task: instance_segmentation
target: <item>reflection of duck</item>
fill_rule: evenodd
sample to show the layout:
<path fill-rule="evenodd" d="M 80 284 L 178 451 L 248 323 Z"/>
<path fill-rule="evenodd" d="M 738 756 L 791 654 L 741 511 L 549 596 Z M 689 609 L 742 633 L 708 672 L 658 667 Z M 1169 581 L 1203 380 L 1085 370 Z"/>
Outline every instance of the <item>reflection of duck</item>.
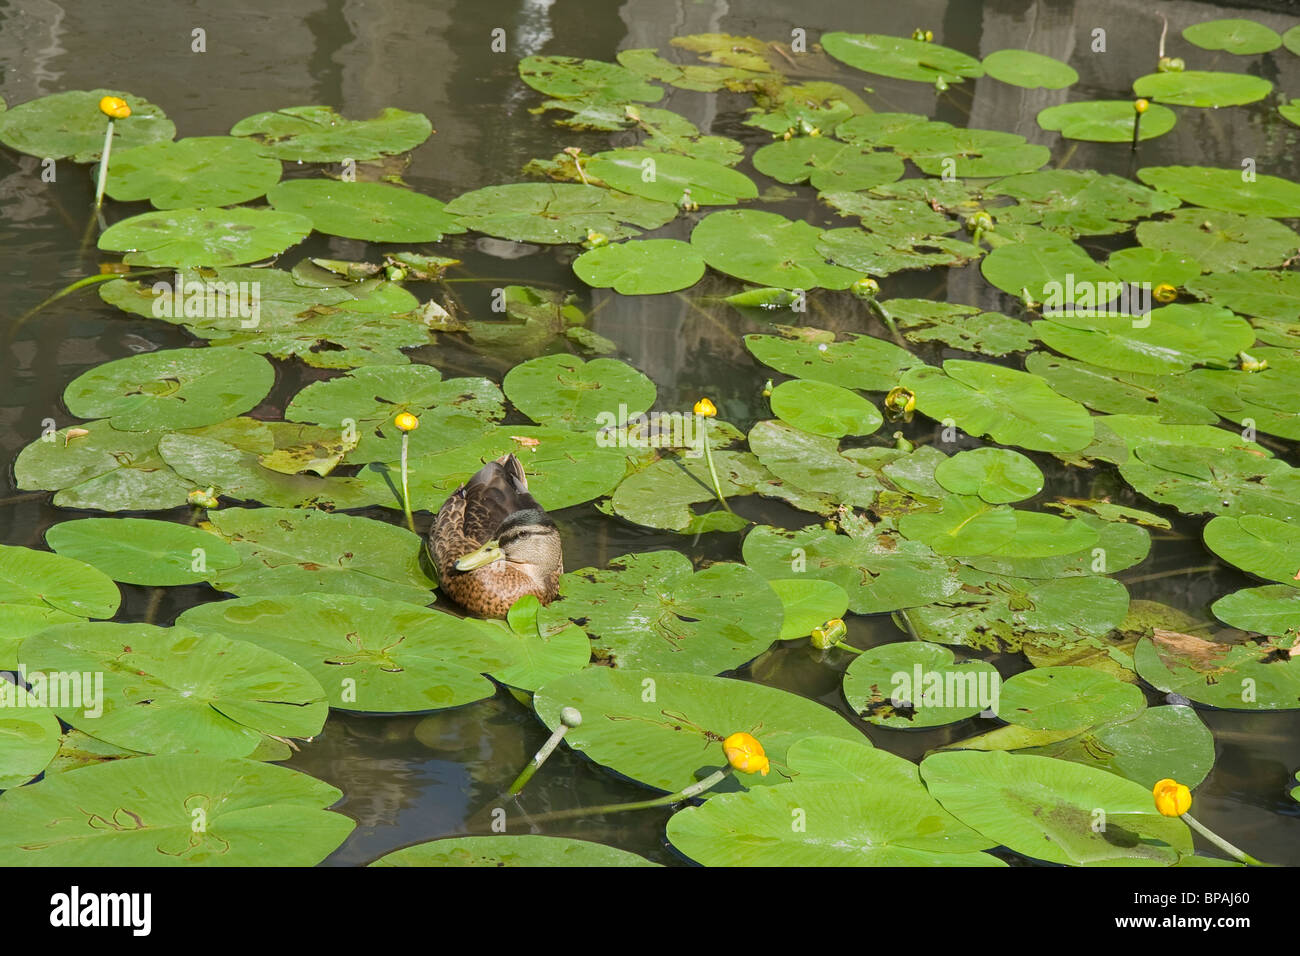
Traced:
<path fill-rule="evenodd" d="M 471 613 L 485 617 L 504 617 L 514 602 L 524 595 L 535 594 L 544 605 L 556 597 L 563 564 L 561 539 L 553 521 L 530 494 L 522 465 L 512 453 L 485 465 L 441 506 L 426 542 L 443 590 Z"/>

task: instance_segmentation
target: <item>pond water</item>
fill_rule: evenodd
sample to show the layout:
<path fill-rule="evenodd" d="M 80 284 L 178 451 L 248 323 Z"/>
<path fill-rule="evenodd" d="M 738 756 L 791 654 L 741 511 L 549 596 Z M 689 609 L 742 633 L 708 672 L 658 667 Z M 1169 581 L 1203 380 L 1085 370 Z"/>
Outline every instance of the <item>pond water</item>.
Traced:
<path fill-rule="evenodd" d="M 182 135 L 221 135 L 245 115 L 295 104 L 329 103 L 350 117 L 366 117 L 389 105 L 426 113 L 438 131 L 401 174 L 414 188 L 445 201 L 478 187 L 520 181 L 524 163 L 574 145 L 590 153 L 629 142 L 627 134 L 569 131 L 530 111 L 543 98 L 518 79 L 517 57 L 547 53 L 610 60 L 622 49 L 655 47 L 668 57 L 673 36 L 710 31 L 788 41 L 792 27 L 909 36 L 918 25 L 933 29 L 936 41 L 978 57 L 1003 47 L 1031 47 L 1067 60 L 1081 76 L 1070 91 L 1022 90 L 984 78 L 937 95 L 929 85 L 868 75 L 834 63 L 833 73 L 804 76 L 844 83 L 881 111 L 911 111 L 952 123 L 1014 132 L 1053 148 L 1049 165 L 1130 175 L 1137 166 L 1186 162 L 1234 169 L 1251 156 L 1263 172 L 1300 180 L 1296 130 L 1264 103 L 1224 110 L 1181 110 L 1176 130 L 1141 147 L 1072 142 L 1038 129 L 1033 117 L 1043 107 L 1076 99 L 1128 99 L 1130 80 L 1153 62 L 1161 25 L 1152 4 L 1133 2 L 835 2 L 801 5 L 796 18 L 782 2 L 493 0 L 465 2 L 293 0 L 273 6 L 234 2 L 202 13 L 139 2 L 106 5 L 27 0 L 0 5 L 0 92 L 11 105 L 65 89 L 123 88 L 163 106 Z M 81 514 L 54 508 L 49 494 L 15 489 L 11 463 L 51 417 L 62 427 L 72 421 L 60 398 L 67 383 L 87 369 L 124 356 L 190 344 L 185 330 L 115 310 L 90 291 L 69 296 L 15 329 L 16 318 L 106 258 L 82 245 L 94 188 L 84 170 L 62 162 L 56 183 L 41 184 L 37 159 L 0 151 L 0 462 L 0 543 L 41 548 L 48 527 Z M 326 864 L 363 865 L 398 847 L 443 836 L 488 832 L 485 813 L 549 734 L 530 710 L 503 688 L 490 700 L 431 715 L 371 718 L 332 713 L 323 733 L 287 763 L 344 791 L 339 809 L 359 825 Z M 628 296 L 586 288 L 572 273 L 573 246 L 534 247 L 511 259 L 473 233 L 417 248 L 463 260 L 448 287 L 465 315 L 488 316 L 493 287 L 513 283 L 570 289 L 621 357 L 656 382 L 660 410 L 687 409 L 704 394 L 742 431 L 770 415 L 760 389 L 772 373 L 743 347 L 741 335 L 770 330 L 769 323 L 708 299 L 736 292 L 741 284 L 713 271 L 686 294 Z M 1252 713 L 1198 709 L 1216 739 L 1216 765 L 1196 794 L 1198 818 L 1232 842 L 1274 863 L 1300 865 L 1299 805 L 1287 795 L 1300 760 L 1300 712 Z M 1204 521 L 1153 505 L 1124 486 L 1111 467 L 1069 469 L 1049 454 L 1029 453 L 1045 474 L 1048 495 L 1087 498 L 1115 490 L 1116 500 L 1170 517 L 1173 531 L 1154 531 L 1151 556 L 1119 575 L 1133 598 L 1163 602 L 1205 622 L 1210 601 L 1256 581 L 1210 554 L 1199 538 Z M 675 548 L 695 560 L 741 560 L 740 535 L 679 536 L 635 527 L 584 505 L 556 512 L 569 569 L 596 566 L 628 552 Z M 521 805 L 528 813 L 643 799 L 646 789 L 562 748 L 530 784 Z M 839 688 L 849 654 L 824 654 L 799 641 L 774 647 L 737 674 L 806 696 L 851 716 Z M 932 298 L 1016 314 L 1018 303 L 983 281 L 977 262 L 955 269 L 898 273 L 881 280 L 884 298 Z M 662 837 L 669 809 L 548 824 L 543 832 L 605 842 L 664 863 L 683 862 Z M 660 105 L 750 147 L 772 142 L 768 133 L 742 124 L 750 96 L 669 89 Z M 481 353 L 456 335 L 411 355 L 452 375 L 484 375 L 498 382 L 518 357 Z M 171 623 L 186 607 L 217 597 L 207 585 L 169 588 L 155 609 L 153 589 L 124 585 L 120 620 Z M 855 722 L 877 746 L 917 761 L 926 751 L 995 725 L 974 718 L 932 730 L 899 732 Z M 805 325 L 889 337 L 888 329 L 842 295 L 813 295 Z M 296 363 L 280 363 L 276 387 L 252 415 L 272 419 L 305 384 L 331 374 Z M 787 200 L 759 205 L 823 228 L 845 224 L 805 186 Z M 375 246 L 316 234 L 282 260 L 291 265 L 304 255 L 374 260 Z M 1283 30 L 1288 18 L 1179 1 L 1158 6 L 1179 23 L 1244 14 Z M 848 616 L 849 642 L 863 648 L 903 637 L 888 615 Z M 754 521 L 796 529 L 809 516 L 766 499 L 747 498 L 736 509 Z M 1300 92 L 1300 57 L 1279 57 L 1285 71 L 1264 74 L 1282 89 Z M 933 420 L 920 416 L 901 429 L 917 444 L 940 440 Z M 939 344 L 913 349 L 927 363 L 974 357 Z M 1131 243 L 1131 235 L 1080 240 L 1096 256 Z M 681 217 L 649 235 L 688 239 L 693 220 Z M 1020 654 L 989 657 L 1006 678 L 1026 666 Z M 147 210 L 144 203 L 109 203 L 109 222 Z M 1198 51 L 1200 69 L 1231 68 L 1229 55 Z M 1087 39 L 1096 26 L 1108 28 L 1108 52 L 1090 54 Z M 491 52 L 489 30 L 505 28 L 509 54 Z M 1282 459 L 1298 465 L 1295 444 L 1278 440 L 1269 445 Z M 190 52 L 193 29 L 206 30 L 207 52 Z M 965 436 L 947 452 L 982 444 Z M 415 516 L 420 532 L 432 521 L 427 510 Z M 186 521 L 186 509 L 152 516 Z M 739 168 L 766 187 L 747 159 Z M 120 24 L 147 21 L 146 34 Z M 867 443 L 887 443 L 888 426 Z M 400 522 L 393 511 L 365 512 Z"/>

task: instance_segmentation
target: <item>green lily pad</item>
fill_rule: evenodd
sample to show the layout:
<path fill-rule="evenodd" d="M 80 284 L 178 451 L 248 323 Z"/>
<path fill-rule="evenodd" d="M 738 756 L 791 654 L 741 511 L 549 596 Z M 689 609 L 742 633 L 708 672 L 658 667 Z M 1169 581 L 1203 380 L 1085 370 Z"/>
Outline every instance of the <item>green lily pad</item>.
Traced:
<path fill-rule="evenodd" d="M 608 845 L 575 839 L 530 834 L 513 836 L 503 835 L 493 836 L 446 838 L 413 845 L 387 854 L 369 865 L 375 867 L 616 867 L 620 868 L 658 866 L 640 856 Z"/>
<path fill-rule="evenodd" d="M 1138 78 L 1133 84 L 1134 94 L 1173 105 L 1215 108 L 1252 103 L 1264 98 L 1273 90 L 1273 84 L 1265 79 L 1240 73 L 1190 70 L 1184 72 L 1152 73 Z"/>
<path fill-rule="evenodd" d="M 1300 250 L 1300 235 L 1282 224 L 1262 216 L 1188 208 L 1176 210 L 1168 220 L 1140 223 L 1136 231 L 1137 240 L 1144 246 L 1173 253 L 1198 263 L 1203 271 L 1223 272 L 1281 265 Z"/>
<path fill-rule="evenodd" d="M 624 405 L 628 417 L 639 414 L 654 404 L 656 393 L 655 385 L 641 372 L 615 359 L 596 359 L 589 361 L 570 355 L 549 355 L 530 360 L 512 368 L 502 381 L 505 394 L 518 409 L 539 424 L 589 431 L 604 424 L 604 415 L 613 416 Z"/>
<path fill-rule="evenodd" d="M 977 495 L 988 503 L 999 504 L 1017 501 L 1032 497 L 1042 491 L 1044 479 L 1042 473 L 1034 463 L 1024 456 L 1008 449 L 981 448 L 961 452 L 941 462 L 935 472 L 935 478 L 945 489 L 960 495 Z"/>
<path fill-rule="evenodd" d="M 1029 323 L 995 312 L 984 311 L 976 307 L 924 299 L 889 299 L 886 307 L 907 340 L 918 344 L 938 342 L 964 351 L 993 356 L 999 356 L 1031 349 L 1036 339 Z"/>
<path fill-rule="evenodd" d="M 1038 376 L 1008 368 L 969 361 L 949 359 L 944 362 L 943 370 L 927 367 L 909 369 L 899 383 L 914 392 L 918 410 L 939 422 L 951 418 L 959 428 L 973 436 L 987 435 L 997 442 L 1042 451 L 1076 451 L 1087 446 L 1094 434 L 1092 418 L 1084 407 L 1057 394 Z"/>
<path fill-rule="evenodd" d="M 884 530 L 869 538 L 852 538 L 815 525 L 793 532 L 759 525 L 748 534 L 742 546 L 745 562 L 769 580 L 804 576 L 836 583 L 849 595 L 849 607 L 854 613 L 869 614 L 925 605 L 953 596 L 961 585 L 945 560 L 921 542 L 906 539 Z"/>
<path fill-rule="evenodd" d="M 999 246 L 986 255 L 981 262 L 981 272 L 990 283 L 1012 296 L 1021 297 L 1025 288 L 1034 300 L 1052 306 L 1069 305 L 1062 298 L 1069 288 L 1095 290 L 1096 299 L 1103 303 L 1118 297 L 1123 286 L 1114 275 L 1093 260 L 1082 247 L 1061 236 L 1043 233 L 1030 242 L 1014 242 Z M 1068 283 L 1067 276 L 1073 276 L 1073 283 Z"/>
<path fill-rule="evenodd" d="M 283 169 L 279 161 L 262 155 L 253 143 L 235 138 L 215 136 L 187 138 L 176 142 L 167 140 L 111 154 L 106 190 L 108 196 L 120 201 L 148 200 L 158 209 L 231 205 L 257 199 L 279 181 Z"/>
<path fill-rule="evenodd" d="M 801 781 L 839 781 L 850 782 L 895 781 L 901 785 L 920 784 L 919 768 L 915 763 L 884 750 L 876 749 L 865 736 L 856 741 L 832 737 L 806 737 L 790 746 L 787 755 L 788 765 Z"/>
<path fill-rule="evenodd" d="M 1121 475 L 1135 490 L 1158 502 L 1171 505 L 1188 514 L 1262 515 L 1284 520 L 1300 521 L 1300 471 L 1277 459 L 1261 458 L 1246 450 L 1168 445 L 1139 445 L 1130 460 L 1119 468 Z"/>
<path fill-rule="evenodd" d="M 1205 544 L 1210 550 L 1229 563 L 1259 577 L 1300 588 L 1300 524 L 1254 514 L 1239 516 L 1221 515 L 1212 519 L 1204 529 Z"/>
<path fill-rule="evenodd" d="M 873 391 L 887 391 L 897 384 L 900 374 L 923 364 L 904 349 L 892 343 L 864 335 L 854 335 L 843 341 L 814 341 L 808 338 L 793 338 L 773 335 L 751 334 L 744 337 L 745 347 L 761 362 L 787 375 L 846 388 Z"/>
<path fill-rule="evenodd" d="M 595 60 L 558 56 L 529 56 L 519 61 L 518 69 L 521 79 L 532 88 L 546 95 L 564 99 L 580 99 L 586 102 L 620 104 L 630 101 L 652 103 L 661 100 L 664 90 L 646 82 L 634 72 L 620 65 Z"/>
<path fill-rule="evenodd" d="M 1054 556 L 1028 557 L 1006 553 L 1009 549 L 1002 549 L 992 554 L 965 556 L 962 563 L 976 569 L 1016 578 L 1055 578 L 1094 574 L 1112 574 L 1141 563 L 1148 555 L 1151 545 L 1150 535 L 1145 529 L 1131 524 L 1103 520 L 1095 515 L 1066 511 L 1075 516 L 1075 520 L 1089 526 L 1097 535 L 1096 541 L 1076 551 Z M 1019 534 L 1027 536 L 1033 529 L 1027 524 L 1017 528 Z M 1017 513 L 1017 518 L 1023 522 L 1024 513 Z M 1077 524 L 1071 531 L 1078 531 Z M 1049 525 L 1045 530 L 1052 533 Z"/>
<path fill-rule="evenodd" d="M 1022 49 L 1000 49 L 986 56 L 982 63 L 985 72 L 996 79 L 1012 85 L 1029 89 L 1062 89 L 1072 85 L 1078 80 L 1078 73 L 1067 64 L 1050 56 Z"/>
<path fill-rule="evenodd" d="M 1201 48 L 1211 50 L 1224 50 L 1233 54 L 1246 55 L 1271 52 L 1282 45 L 1282 38 L 1277 32 L 1262 24 L 1249 20 L 1237 18 L 1227 18 L 1200 22 L 1182 30 L 1183 39 Z"/>
<path fill-rule="evenodd" d="M 704 805 L 680 810 L 668 821 L 668 838 L 678 850 L 705 866 L 881 867 L 922 866 L 997 867 L 1006 864 L 981 850 L 993 844 L 951 817 L 920 785 L 902 786 L 892 781 L 872 781 L 865 783 L 798 781 L 781 787 L 752 792 L 721 794 Z M 816 822 L 805 832 L 809 820 Z"/>
<path fill-rule="evenodd" d="M 64 390 L 64 400 L 70 412 L 82 418 L 108 417 L 113 428 L 139 432 L 158 428 L 179 429 L 214 424 L 251 409 L 261 401 L 274 383 L 275 371 L 262 356 L 234 349 L 211 348 L 177 349 L 138 354 L 103 364 L 80 375 Z"/>
<path fill-rule="evenodd" d="M 842 587 L 832 581 L 804 578 L 769 579 L 768 584 L 777 594 L 781 600 L 784 613 L 779 640 L 793 640 L 809 636 L 813 629 L 835 619 L 841 619 L 848 608 L 848 595 Z"/>
<path fill-rule="evenodd" d="M 1176 693 L 1196 702 L 1227 710 L 1292 710 L 1300 708 L 1300 659 L 1278 654 L 1270 643 L 1222 644 L 1175 632 L 1157 631 L 1153 638 L 1141 638 L 1133 655 L 1140 677 L 1161 691 Z"/>
<path fill-rule="evenodd" d="M 893 153 L 849 144 L 825 137 L 798 137 L 788 140 L 778 141 L 757 150 L 752 157 L 756 170 L 781 182 L 791 184 L 805 182 L 820 190 L 862 190 L 900 179 L 904 170 L 902 160 Z"/>
<path fill-rule="evenodd" d="M 42 709 L 18 709 L 14 701 L 5 700 L 8 705 L 0 716 L 0 790 L 6 790 L 23 785 L 46 769 L 59 751 L 61 731 L 60 724 L 51 711 Z M 0 693 L 0 699 L 11 697 L 10 687 L 25 699 L 30 700 L 29 694 L 6 683 L 6 690 Z"/>
<path fill-rule="evenodd" d="M 1072 238 L 1079 235 L 1103 235 L 1128 231 L 1133 221 L 1175 208 L 1179 204 L 1176 198 L 1117 176 L 1087 171 L 1056 169 L 1022 174 L 1005 178 L 987 187 L 987 194 L 1012 196 L 1019 201 L 1017 206 L 997 208 L 996 213 L 999 226 L 1004 228 L 1009 224 L 1034 224 Z"/>
<path fill-rule="evenodd" d="M 755 79 L 765 79 L 768 73 L 734 67 L 693 64 L 681 65 L 664 59 L 653 49 L 621 50 L 617 56 L 619 64 L 647 79 L 660 81 L 679 88 L 703 92 L 710 92 L 726 89 L 736 91 L 753 89 Z"/>
<path fill-rule="evenodd" d="M 172 139 L 175 135 L 175 126 L 159 107 L 131 94 L 112 90 L 99 89 L 91 91 L 68 91 L 43 97 L 0 111 L 0 142 L 17 151 L 42 158 L 59 159 L 70 158 L 77 163 L 91 163 L 101 158 L 108 118 L 99 108 L 99 101 L 106 96 L 116 96 L 125 100 L 131 110 L 131 117 L 114 122 L 114 152 Z"/>
<path fill-rule="evenodd" d="M 878 200 L 860 204 L 859 208 L 847 209 L 842 197 L 859 195 L 842 193 L 822 193 L 822 199 L 854 215 L 862 214 L 867 228 L 841 228 L 826 230 L 817 242 L 817 250 L 835 264 L 870 276 L 882 276 L 905 270 L 959 265 L 981 254 L 977 246 L 942 234 L 956 229 L 956 224 L 936 214 L 923 204 L 906 201 Z M 884 215 L 897 218 L 880 219 L 879 212 L 887 207 L 889 212 Z M 937 233 L 926 231 L 938 219 Z"/>
<path fill-rule="evenodd" d="M 724 165 L 708 160 L 639 149 L 626 149 L 595 154 L 583 165 L 587 172 L 615 190 L 663 203 L 678 204 L 687 192 L 693 202 L 703 205 L 732 205 L 743 199 L 757 198 L 758 189 L 747 176 Z"/>
<path fill-rule="evenodd" d="M 592 648 L 587 634 L 577 625 L 542 631 L 539 620 L 540 602 L 534 595 L 526 595 L 516 601 L 508 612 L 506 621 L 465 619 L 468 623 L 490 638 L 479 654 L 494 653 L 506 658 L 506 664 L 494 666 L 488 673 L 496 680 L 514 689 L 533 691 L 549 682 L 584 669 L 591 662 Z"/>
<path fill-rule="evenodd" d="M 275 256 L 304 239 L 311 231 L 311 221 L 304 216 L 267 209 L 238 207 L 230 209 L 206 209 L 182 208 L 141 214 L 115 223 L 101 234 L 97 246 L 102 250 L 125 253 L 123 262 L 136 266 L 221 266 L 236 265 Z"/>
<path fill-rule="evenodd" d="M 150 753 L 199 752 L 222 756 L 248 756 L 266 735 L 308 738 L 320 732 L 327 713 L 323 689 L 309 673 L 280 655 L 216 633 L 199 633 L 180 626 L 162 628 L 146 624 L 86 623 L 60 624 L 24 641 L 18 656 L 29 672 L 95 673 L 97 688 L 89 701 L 85 689 L 80 700 L 64 698 L 54 709 L 62 720 L 106 742 L 131 750 Z M 102 694 L 98 675 L 103 674 Z"/>
<path fill-rule="evenodd" d="M 1260 587 L 1241 589 L 1218 599 L 1210 608 L 1217 618 L 1230 626 L 1265 635 L 1282 636 L 1300 631 L 1300 590 L 1283 585 L 1268 585 Z"/>
<path fill-rule="evenodd" d="M 849 389 L 823 382 L 797 379 L 781 383 L 773 390 L 770 400 L 773 412 L 784 421 L 797 428 L 810 433 L 838 438 L 848 435 L 868 435 L 877 430 L 884 421 L 873 405 Z"/>
<path fill-rule="evenodd" d="M 1149 283 L 1153 286 L 1164 284 L 1180 287 L 1189 284 L 1201 274 L 1201 265 L 1188 255 L 1166 250 L 1138 246 L 1117 250 L 1106 259 L 1106 269 L 1123 281 L 1136 284 Z"/>
<path fill-rule="evenodd" d="M 857 272 L 828 264 L 816 246 L 822 232 L 802 220 L 790 220 L 775 213 L 753 210 L 726 210 L 709 214 L 692 230 L 691 241 L 709 266 L 734 277 L 766 286 L 806 290 L 816 288 L 845 289 L 860 277 Z"/>
<path fill-rule="evenodd" d="M 922 171 L 932 176 L 968 178 L 984 178 L 1030 172 L 1041 168 L 1052 155 L 1047 147 L 1028 143 L 1017 134 L 981 129 L 956 127 L 946 123 L 930 122 L 922 125 L 909 126 L 889 134 L 882 142 L 913 161 Z"/>
<path fill-rule="evenodd" d="M 1193 851 L 1191 832 L 1181 820 L 1162 816 L 1156 809 L 1149 788 L 1099 769 L 1047 757 L 961 751 L 932 754 L 921 763 L 921 772 L 930 793 L 953 815 L 985 836 L 1031 858 L 1069 865 L 1170 865 Z"/>
<path fill-rule="evenodd" d="M 984 69 L 978 60 L 956 50 L 932 43 L 879 34 L 857 34 L 837 31 L 822 34 L 820 42 L 829 55 L 853 67 L 872 73 L 901 79 L 932 83 L 939 79 L 952 83 L 960 82 L 965 78 L 976 78 L 983 75 Z"/>
<path fill-rule="evenodd" d="M 420 567 L 421 540 L 406 529 L 364 518 L 309 510 L 231 508 L 209 513 L 209 520 L 218 534 L 232 543 L 241 556 L 241 563 L 232 569 L 220 569 L 210 577 L 215 588 L 242 596 L 319 592 L 359 594 L 426 605 L 432 602 L 434 583 Z"/>
<path fill-rule="evenodd" d="M 172 754 L 114 761 L 50 776 L 36 785 L 8 791 L 0 799 L 0 860 L 4 865 L 79 866 L 313 866 L 341 844 L 355 826 L 353 819 L 324 809 L 342 798 L 340 790 L 304 774 L 254 760 L 193 754 Z"/>
<path fill-rule="evenodd" d="M 1290 322 L 1295 320 L 1295 302 L 1300 296 L 1300 274 L 1290 271 L 1273 271 L 1256 270 L 1204 275 L 1189 280 L 1186 285 L 1189 292 L 1214 304 L 1226 307 L 1241 314 Z"/>
<path fill-rule="evenodd" d="M 621 295 L 633 295 L 667 293 L 689 288 L 702 278 L 706 269 L 703 257 L 689 243 L 674 239 L 650 239 L 611 244 L 587 251 L 577 258 L 573 265 L 575 274 L 590 287 L 612 288 Z"/>
<path fill-rule="evenodd" d="M 1170 377 L 1166 375 L 1123 373 L 1041 352 L 1033 352 L 1026 358 L 1026 370 L 1042 377 L 1059 394 L 1101 412 L 1131 416 L 1150 416 L 1160 422 L 1210 425 L 1218 420 L 1218 416 L 1203 404 L 1177 394 Z M 1142 334 L 1135 329 L 1132 334 Z"/>
<path fill-rule="evenodd" d="M 233 547 L 210 533 L 186 525 L 148 519 L 117 516 L 112 518 L 88 518 L 62 522 L 51 527 L 46 534 L 47 541 L 55 552 L 96 567 L 114 579 L 129 584 L 163 586 L 198 583 L 206 580 L 211 570 L 231 568 L 240 562 Z"/>
<path fill-rule="evenodd" d="M 1146 708 L 1143 692 L 1136 686 L 1089 667 L 1064 666 L 1060 667 L 1040 667 L 1014 675 L 1002 685 L 998 716 L 1011 723 L 1037 730 L 1059 731 L 1085 728 L 1107 721 L 1127 719 Z"/>
<path fill-rule="evenodd" d="M 52 609 L 81 618 L 110 618 L 116 613 L 121 601 L 120 591 L 112 579 L 94 567 L 69 557 L 17 546 L 0 545 L 0 605 L 30 606 L 46 612 Z"/>
<path fill-rule="evenodd" d="M 25 639 L 55 624 L 75 622 L 86 619 L 82 616 L 62 611 L 48 605 L 5 603 L 0 605 L 0 670 L 16 671 L 18 666 L 18 648 Z M 5 555 L 0 551 L 0 566 L 5 565 Z M 40 554 L 45 552 L 32 552 Z"/>
<path fill-rule="evenodd" d="M 1140 141 L 1152 140 L 1170 131 L 1178 121 L 1174 111 L 1157 103 L 1150 104 L 1138 123 L 1132 100 L 1091 100 L 1059 104 L 1041 110 L 1037 116 L 1038 125 L 1046 130 L 1059 132 L 1068 139 L 1096 142 L 1131 142 L 1136 122 Z"/>
<path fill-rule="evenodd" d="M 1237 432 L 1207 425 L 1185 424 L 1164 424 L 1149 415 L 1111 414 L 1098 419 L 1098 427 L 1104 426 L 1118 435 L 1124 442 L 1129 456 L 1115 462 L 1121 465 L 1126 464 L 1138 447 L 1148 444 L 1175 445 L 1222 449 L 1238 449 L 1247 450 L 1263 458 L 1272 457 L 1272 453 L 1254 441 L 1248 441 Z"/>
<path fill-rule="evenodd" d="M 1155 166 L 1138 170 L 1137 177 L 1153 188 L 1170 193 L 1191 204 L 1231 212 L 1275 218 L 1294 218 L 1300 215 L 1300 185 L 1284 178 L 1266 174 L 1258 174 L 1250 181 L 1243 180 L 1243 170 L 1198 166 Z M 1165 76 L 1189 76 L 1185 74 L 1165 74 Z"/>
<path fill-rule="evenodd" d="M 297 106 L 252 115 L 241 120 L 231 129 L 231 135 L 253 137 L 265 155 L 292 162 L 339 163 L 350 159 L 359 162 L 407 152 L 424 142 L 434 132 L 428 118 L 422 114 L 388 107 L 369 120 L 348 120 L 329 106 Z"/>
<path fill-rule="evenodd" d="M 504 665 L 512 659 L 495 632 L 488 639 L 473 623 L 439 611 L 366 595 L 325 593 L 253 597 L 197 605 L 180 616 L 178 624 L 207 632 L 216 632 L 263 647 L 295 662 L 319 681 L 331 707 L 349 711 L 383 713 L 407 713 L 459 706 L 492 696 L 496 688 L 480 674 Z"/>
<path fill-rule="evenodd" d="M 812 434 L 778 421 L 763 421 L 756 424 L 748 435 L 750 447 L 761 463 L 779 478 L 807 491 L 826 495 L 841 503 L 864 508 L 871 507 L 882 486 L 876 479 L 872 467 L 851 457 L 853 453 L 842 454 L 835 438 Z"/>
<path fill-rule="evenodd" d="M 456 217 L 465 228 L 516 241 L 549 244 L 583 242 L 590 232 L 602 233 L 611 241 L 639 234 L 635 226 L 647 229 L 659 228 L 677 215 L 676 206 L 589 185 L 558 183 L 517 183 L 484 188 L 460 195 L 445 206 L 444 213 Z"/>
<path fill-rule="evenodd" d="M 994 667 L 987 662 L 973 659 L 955 662 L 953 652 L 944 646 L 922 642 L 899 642 L 871 649 L 855 657 L 844 674 L 843 691 L 848 704 L 860 718 L 870 723 L 891 728 L 929 728 L 954 723 L 995 707 L 1001 678 Z"/>
<path fill-rule="evenodd" d="M 736 773 L 728 785 L 748 789 L 785 783 L 789 772 L 784 763 L 788 747 L 807 736 L 826 736 L 859 741 L 863 737 L 843 717 L 823 705 L 787 692 L 750 682 L 694 674 L 594 667 L 552 682 L 536 692 L 532 705 L 547 727 L 559 727 L 562 707 L 575 707 L 583 714 L 583 724 L 568 731 L 565 744 L 607 768 L 662 791 L 675 792 L 728 765 L 720 742 L 739 730 L 753 734 L 762 746 L 770 762 L 769 775 Z"/>
<path fill-rule="evenodd" d="M 445 212 L 445 204 L 428 196 L 392 185 L 372 182 L 346 182 L 318 179 L 297 179 L 281 183 L 268 191 L 267 199 L 279 212 L 300 215 L 310 220 L 315 230 L 326 234 L 377 242 L 433 242 L 442 239 L 444 235 L 464 232 L 465 228 Z"/>
<path fill-rule="evenodd" d="M 615 668 L 662 668 L 681 673 L 713 674 L 734 669 L 764 652 L 781 634 L 781 600 L 752 569 L 740 564 L 718 563 L 696 572 L 687 557 L 671 550 L 616 557 L 605 571 L 587 568 L 565 574 L 560 580 L 560 597 L 538 613 L 539 630 L 544 634 L 575 621 L 592 637 L 594 656 Z"/>

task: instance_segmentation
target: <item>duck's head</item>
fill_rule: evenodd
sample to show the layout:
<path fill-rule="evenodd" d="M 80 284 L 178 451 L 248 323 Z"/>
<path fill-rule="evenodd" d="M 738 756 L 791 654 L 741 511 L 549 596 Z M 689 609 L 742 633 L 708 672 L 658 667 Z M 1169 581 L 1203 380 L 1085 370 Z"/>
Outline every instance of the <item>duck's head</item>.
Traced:
<path fill-rule="evenodd" d="M 500 561 L 528 566 L 543 578 L 562 571 L 563 558 L 561 539 L 554 521 L 542 510 L 531 509 L 516 512 L 506 519 L 498 529 L 495 538 L 455 562 L 456 570 L 469 571 Z"/>

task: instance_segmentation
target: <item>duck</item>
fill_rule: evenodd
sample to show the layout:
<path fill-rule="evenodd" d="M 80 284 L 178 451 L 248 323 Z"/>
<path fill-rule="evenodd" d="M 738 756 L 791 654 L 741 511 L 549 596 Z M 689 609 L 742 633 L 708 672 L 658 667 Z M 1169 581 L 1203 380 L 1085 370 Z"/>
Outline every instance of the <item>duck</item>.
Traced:
<path fill-rule="evenodd" d="M 532 594 L 546 605 L 557 597 L 563 568 L 562 541 L 554 521 L 530 493 L 523 466 L 513 452 L 487 463 L 443 503 L 427 536 L 426 547 L 444 593 L 466 610 L 477 617 L 504 618 L 517 599 Z"/>

